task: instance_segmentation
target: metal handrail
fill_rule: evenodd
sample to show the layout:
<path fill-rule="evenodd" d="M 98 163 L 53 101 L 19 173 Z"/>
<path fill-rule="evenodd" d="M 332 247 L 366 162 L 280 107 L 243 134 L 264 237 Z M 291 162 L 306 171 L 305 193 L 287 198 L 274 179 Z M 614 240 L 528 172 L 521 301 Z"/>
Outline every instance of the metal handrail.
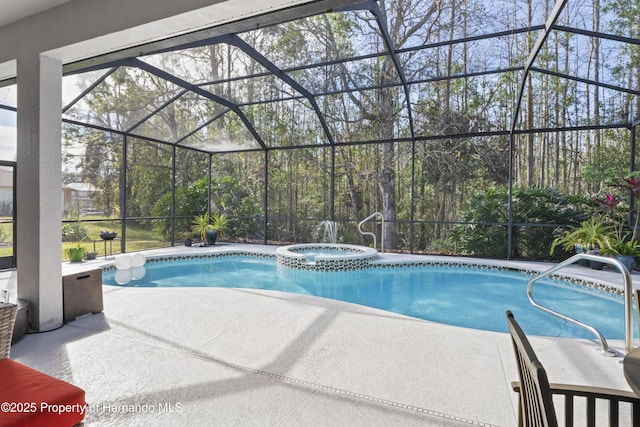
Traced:
<path fill-rule="evenodd" d="M 363 235 L 371 235 L 373 238 L 373 248 L 376 249 L 376 235 L 371 232 L 366 232 L 361 229 L 361 226 L 366 222 L 379 215 L 382 221 L 381 226 L 381 248 L 380 252 L 384 254 L 384 239 L 385 229 L 384 216 L 380 212 L 376 212 L 359 222 L 358 227 L 358 231 Z"/>
<path fill-rule="evenodd" d="M 566 321 L 573 323 L 588 330 L 598 337 L 601 346 L 603 355 L 614 356 L 615 352 L 610 351 L 606 340 L 602 334 L 594 327 L 538 304 L 534 299 L 532 293 L 532 286 L 536 281 L 580 260 L 586 260 L 598 262 L 615 266 L 623 274 L 624 288 L 625 328 L 625 351 L 629 352 L 633 347 L 632 299 L 632 295 L 633 291 L 631 277 L 627 268 L 619 261 L 613 258 L 587 254 L 577 254 L 573 256 L 538 275 L 529 280 L 527 288 L 527 292 L 529 300 L 533 306 L 553 315 L 561 318 Z"/>

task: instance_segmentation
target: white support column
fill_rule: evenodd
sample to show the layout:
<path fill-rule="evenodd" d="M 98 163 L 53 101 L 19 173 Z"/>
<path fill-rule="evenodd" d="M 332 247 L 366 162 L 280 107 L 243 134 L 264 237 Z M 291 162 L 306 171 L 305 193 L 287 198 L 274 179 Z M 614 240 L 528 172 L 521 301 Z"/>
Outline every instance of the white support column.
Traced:
<path fill-rule="evenodd" d="M 17 239 L 16 245 L 18 297 L 30 301 L 30 323 L 32 328 L 39 331 L 49 331 L 63 324 L 61 233 L 62 212 L 61 207 L 61 149 L 62 61 L 36 53 L 29 53 L 17 59 L 17 183 L 16 187 Z"/>

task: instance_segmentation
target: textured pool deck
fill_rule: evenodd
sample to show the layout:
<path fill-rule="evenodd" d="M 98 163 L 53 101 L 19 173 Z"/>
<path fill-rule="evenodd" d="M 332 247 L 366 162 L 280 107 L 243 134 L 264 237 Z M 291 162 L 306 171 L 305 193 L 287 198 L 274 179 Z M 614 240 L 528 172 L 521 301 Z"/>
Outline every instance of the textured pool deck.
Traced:
<path fill-rule="evenodd" d="M 334 300 L 270 291 L 218 288 L 131 288 L 103 286 L 104 312 L 78 319 L 50 332 L 26 335 L 11 348 L 11 358 L 85 388 L 89 405 L 85 426 L 419 426 L 516 425 L 516 397 L 509 385 L 517 377 L 509 335 L 442 325 Z M 595 341 L 531 337 L 532 344 L 548 371 L 551 381 L 599 386 L 630 390 L 623 377 L 621 358 L 599 356 Z M 275 247 L 222 244 L 213 248 L 175 248 L 144 252 L 148 255 L 157 254 L 241 249 L 275 251 Z M 619 282 L 618 273 L 573 267 L 575 274 L 598 275 L 601 280 Z M 65 274 L 102 265 L 102 260 L 64 266 Z M 384 259 L 399 260 L 422 259 L 426 257 L 389 254 Z M 610 345 L 622 354 L 623 342 L 613 340 Z M 527 268 L 544 269 L 548 264 L 528 263 Z M 4 287 L 11 289 L 12 277 L 4 277 Z"/>

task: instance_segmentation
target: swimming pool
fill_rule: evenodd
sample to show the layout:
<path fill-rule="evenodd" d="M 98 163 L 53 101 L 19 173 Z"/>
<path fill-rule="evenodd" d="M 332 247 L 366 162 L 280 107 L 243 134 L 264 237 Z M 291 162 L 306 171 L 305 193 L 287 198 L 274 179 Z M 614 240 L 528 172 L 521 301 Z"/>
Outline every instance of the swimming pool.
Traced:
<path fill-rule="evenodd" d="M 594 338 L 589 332 L 547 314 L 531 306 L 526 296 L 526 285 L 530 276 L 514 271 L 474 268 L 459 266 L 380 266 L 350 271 L 327 272 L 293 269 L 277 265 L 274 256 L 226 255 L 159 259 L 146 262 L 144 278 L 125 284 L 130 287 L 214 287 L 266 289 L 318 296 L 354 303 L 440 323 L 490 331 L 507 332 L 505 313 L 507 309 L 513 311 L 527 334 L 562 337 Z M 621 296 L 608 292 L 557 280 L 542 280 L 536 283 L 534 292 L 537 302 L 593 325 L 608 339 L 624 339 L 624 304 Z M 108 269 L 103 272 L 103 284 L 119 286 L 115 279 L 116 269 Z"/>

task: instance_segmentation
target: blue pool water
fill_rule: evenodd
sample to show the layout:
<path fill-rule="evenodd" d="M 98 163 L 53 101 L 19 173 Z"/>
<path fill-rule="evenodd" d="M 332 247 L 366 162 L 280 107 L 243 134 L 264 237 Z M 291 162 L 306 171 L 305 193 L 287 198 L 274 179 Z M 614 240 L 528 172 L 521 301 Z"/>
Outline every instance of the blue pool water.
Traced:
<path fill-rule="evenodd" d="M 536 335 L 593 338 L 590 333 L 532 307 L 527 298 L 526 287 L 529 277 L 517 272 L 436 266 L 418 267 L 376 268 L 342 272 L 324 272 L 297 270 L 277 266 L 275 260 L 249 256 L 235 256 L 153 262 L 146 264 L 144 278 L 127 283 L 127 287 L 213 287 L 262 289 L 283 291 L 335 299 L 381 309 L 435 322 L 491 331 L 507 332 L 505 313 L 507 309 L 513 311 L 526 333 Z M 608 339 L 624 339 L 624 306 L 622 297 L 613 294 L 559 281 L 541 280 L 534 287 L 534 296 L 539 303 L 595 326 Z M 115 269 L 103 272 L 103 283 L 118 286 L 114 278 Z"/>

